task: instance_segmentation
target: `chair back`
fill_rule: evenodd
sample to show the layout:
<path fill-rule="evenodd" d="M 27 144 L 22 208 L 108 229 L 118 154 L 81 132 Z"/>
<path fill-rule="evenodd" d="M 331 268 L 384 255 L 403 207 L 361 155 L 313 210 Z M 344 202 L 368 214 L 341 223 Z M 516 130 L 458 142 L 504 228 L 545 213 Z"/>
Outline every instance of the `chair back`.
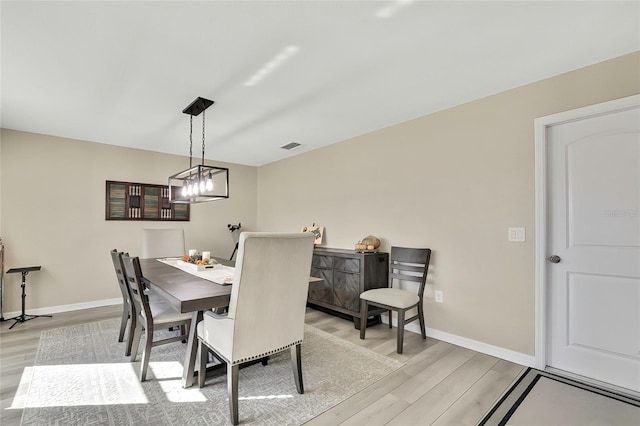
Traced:
<path fill-rule="evenodd" d="M 125 275 L 121 257 L 123 253 L 114 249 L 110 252 L 120 290 L 123 298 L 123 302 L 125 305 L 130 304 L 131 298 Z"/>
<path fill-rule="evenodd" d="M 143 233 L 141 258 L 152 258 L 175 257 L 180 257 L 186 253 L 185 248 L 184 233 L 184 229 L 143 229 Z"/>
<path fill-rule="evenodd" d="M 244 232 L 240 234 L 238 254 L 229 308 L 229 318 L 234 318 L 233 343 L 233 361 L 260 353 L 267 354 L 302 342 L 304 334 L 304 323 L 309 280 L 314 243 L 314 236 L 310 233 L 274 233 Z"/>
<path fill-rule="evenodd" d="M 136 314 L 143 314 L 145 318 L 149 321 L 152 319 L 151 310 L 149 304 L 148 298 L 144 291 L 145 287 L 142 281 L 142 274 L 138 257 L 130 257 L 127 255 L 122 255 L 122 260 L 127 283 L 131 296 L 131 300 Z"/>
<path fill-rule="evenodd" d="M 389 282 L 389 287 L 393 287 L 393 280 L 419 282 L 418 294 L 421 300 L 422 300 L 426 282 L 431 253 L 431 249 L 425 248 L 417 248 L 391 247 L 390 259 Z"/>

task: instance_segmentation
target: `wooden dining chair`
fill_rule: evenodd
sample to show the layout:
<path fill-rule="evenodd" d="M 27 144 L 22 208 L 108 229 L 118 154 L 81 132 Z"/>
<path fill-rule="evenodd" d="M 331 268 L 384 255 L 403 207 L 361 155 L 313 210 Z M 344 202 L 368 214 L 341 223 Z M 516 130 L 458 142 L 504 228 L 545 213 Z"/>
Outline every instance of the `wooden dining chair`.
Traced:
<path fill-rule="evenodd" d="M 130 292 L 133 309 L 136 315 L 136 326 L 134 330 L 131 353 L 131 362 L 135 362 L 137 355 L 139 343 L 143 332 L 145 333 L 145 342 L 140 371 L 140 382 L 145 381 L 152 347 L 179 341 L 186 341 L 188 337 L 188 331 L 191 320 L 191 314 L 179 312 L 166 303 L 150 304 L 144 288 L 139 260 L 137 257 L 131 257 L 124 255 L 122 257 L 126 279 Z M 180 334 L 171 337 L 158 340 L 154 340 L 154 330 L 169 327 L 180 327 Z"/>
<path fill-rule="evenodd" d="M 244 363 L 260 360 L 267 356 L 289 349 L 297 392 L 304 393 L 301 359 L 301 346 L 304 335 L 304 322 L 312 255 L 315 237 L 310 233 L 271 233 L 245 232 L 240 235 L 238 252 L 228 314 L 223 316 L 207 310 L 203 320 L 198 324 L 197 333 L 200 344 L 200 363 L 198 381 L 200 387 L 204 386 L 207 359 L 210 350 L 219 359 L 227 363 L 227 384 L 231 421 L 233 425 L 238 425 L 238 378 L 239 366 Z"/>
<path fill-rule="evenodd" d="M 132 310 L 131 298 L 129 289 L 124 272 L 124 267 L 122 263 L 122 252 L 118 252 L 117 248 L 110 251 L 110 254 L 114 267 L 118 284 L 123 300 L 123 309 L 121 317 L 121 321 L 118 338 L 118 342 L 123 342 L 125 333 L 130 320 L 134 322 L 135 320 Z M 130 327 L 128 334 L 125 356 L 129 356 L 131 351 L 132 337 L 132 331 Z M 135 329 L 135 323 L 133 323 L 131 327 Z"/>
<path fill-rule="evenodd" d="M 370 305 L 389 310 L 389 327 L 392 328 L 392 311 L 397 312 L 398 319 L 397 334 L 397 353 L 402 354 L 403 350 L 403 344 L 404 326 L 417 319 L 419 320 L 422 338 L 426 340 L 426 332 L 424 316 L 423 297 L 432 249 L 422 248 L 391 247 L 390 257 L 389 287 L 368 290 L 360 294 L 360 312 L 361 316 L 360 333 L 360 339 L 364 339 L 366 330 L 368 306 Z M 418 289 L 413 291 L 393 287 L 394 282 L 418 282 Z M 408 310 L 417 308 L 417 313 L 409 318 L 404 318 Z"/>

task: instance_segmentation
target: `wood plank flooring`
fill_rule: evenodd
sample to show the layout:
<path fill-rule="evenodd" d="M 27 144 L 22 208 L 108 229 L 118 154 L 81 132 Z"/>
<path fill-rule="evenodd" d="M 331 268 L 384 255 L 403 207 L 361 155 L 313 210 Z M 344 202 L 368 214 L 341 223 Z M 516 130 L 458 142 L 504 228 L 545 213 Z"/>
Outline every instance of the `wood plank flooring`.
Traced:
<path fill-rule="evenodd" d="M 394 359 L 402 361 L 405 365 L 382 380 L 308 422 L 307 425 L 368 425 L 476 425 L 483 415 L 523 370 L 522 366 L 433 339 L 424 340 L 417 334 L 405 331 L 404 354 L 396 354 L 396 329 L 383 324 L 367 328 L 366 339 L 361 341 L 351 322 L 308 307 L 306 318 L 308 324 L 348 341 Z M 33 364 L 42 330 L 120 317 L 121 306 L 110 306 L 57 314 L 50 318 L 38 318 L 8 329 L 13 322 L 3 322 L 0 326 L 0 422 L 3 426 L 20 425 L 22 409 L 28 388 L 28 377 L 24 373 Z"/>

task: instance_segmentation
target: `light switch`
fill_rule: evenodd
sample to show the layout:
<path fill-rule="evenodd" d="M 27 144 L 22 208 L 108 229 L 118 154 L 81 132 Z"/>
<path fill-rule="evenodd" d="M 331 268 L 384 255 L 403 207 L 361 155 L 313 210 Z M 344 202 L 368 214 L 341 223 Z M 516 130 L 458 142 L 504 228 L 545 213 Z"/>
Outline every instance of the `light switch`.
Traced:
<path fill-rule="evenodd" d="M 525 235 L 525 228 L 523 227 L 511 227 L 509 228 L 508 229 L 508 241 L 513 242 L 523 242 L 526 240 Z"/>

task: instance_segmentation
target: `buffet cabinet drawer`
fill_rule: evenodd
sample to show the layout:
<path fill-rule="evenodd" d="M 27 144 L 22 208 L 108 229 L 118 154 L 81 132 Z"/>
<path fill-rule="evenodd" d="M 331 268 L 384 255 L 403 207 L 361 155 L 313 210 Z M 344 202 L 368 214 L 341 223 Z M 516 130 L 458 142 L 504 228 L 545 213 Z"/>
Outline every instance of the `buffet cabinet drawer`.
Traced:
<path fill-rule="evenodd" d="M 310 288 L 308 296 L 308 303 L 343 315 L 352 316 L 355 323 L 359 325 L 360 311 L 360 294 L 367 290 L 375 288 L 383 288 L 388 286 L 388 253 L 381 252 L 377 253 L 359 253 L 352 250 L 323 248 L 316 248 L 313 255 L 311 272 L 311 276 L 324 279 L 323 285 Z"/>

